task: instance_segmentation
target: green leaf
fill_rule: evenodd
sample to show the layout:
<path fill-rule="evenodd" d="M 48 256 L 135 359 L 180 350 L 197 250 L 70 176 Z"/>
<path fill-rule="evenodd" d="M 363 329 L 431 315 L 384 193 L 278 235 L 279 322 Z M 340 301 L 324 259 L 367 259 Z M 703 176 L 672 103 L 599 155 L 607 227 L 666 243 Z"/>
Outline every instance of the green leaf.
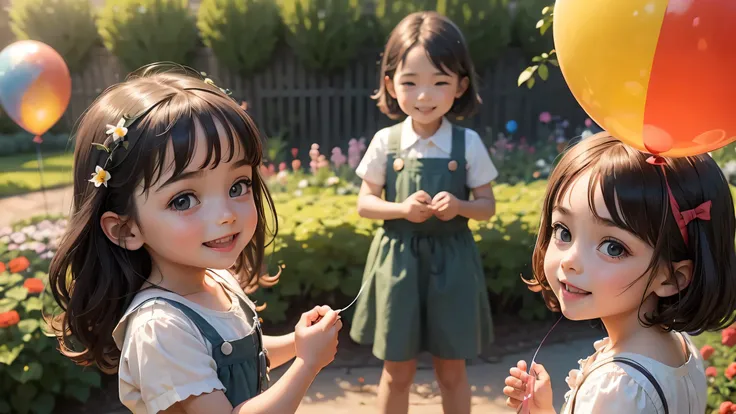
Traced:
<path fill-rule="evenodd" d="M 548 68 L 545 64 L 541 64 L 538 69 L 538 73 L 541 79 L 546 81 L 547 80 L 549 75 Z"/>
<path fill-rule="evenodd" d="M 7 312 L 11 310 L 15 309 L 19 302 L 16 300 L 8 298 L 3 298 L 1 299 L 0 300 L 0 313 Z"/>
<path fill-rule="evenodd" d="M 48 393 L 41 393 L 31 404 L 31 411 L 36 414 L 48 414 L 52 413 L 55 405 L 55 399 L 53 395 Z"/>
<path fill-rule="evenodd" d="M 43 310 L 43 304 L 42 300 L 38 297 L 34 296 L 28 298 L 25 302 L 25 308 L 26 312 L 30 312 L 38 310 L 39 311 Z"/>
<path fill-rule="evenodd" d="M 82 385 L 78 383 L 72 383 L 67 383 L 64 390 L 64 393 L 66 396 L 74 398 L 83 403 L 87 401 L 90 395 L 89 387 Z"/>
<path fill-rule="evenodd" d="M 557 59 L 549 59 L 546 61 L 556 67 L 559 67 L 559 64 Z"/>
<path fill-rule="evenodd" d="M 0 363 L 8 365 L 11 365 L 16 359 L 25 346 L 22 342 L 21 344 L 15 346 L 11 348 L 8 344 L 0 344 Z"/>
<path fill-rule="evenodd" d="M 98 372 L 88 368 L 79 373 L 77 378 L 82 382 L 88 386 L 97 388 L 101 387 L 101 378 Z"/>
<path fill-rule="evenodd" d="M 30 409 L 31 403 L 33 399 L 37 394 L 37 388 L 31 384 L 22 384 L 17 387 L 16 391 L 11 398 L 11 403 L 18 413 L 27 413 Z"/>
<path fill-rule="evenodd" d="M 5 274 L 0 274 L 0 285 L 12 285 L 17 283 L 23 280 L 23 278 L 21 275 L 14 273 L 3 273 Z"/>
<path fill-rule="evenodd" d="M 542 61 L 543 60 L 541 56 L 535 56 L 532 58 L 532 62 L 533 62 L 537 63 Z"/>
<path fill-rule="evenodd" d="M 111 151 L 105 145 L 98 143 L 92 143 L 92 145 L 96 148 L 100 150 L 102 150 L 108 153 Z"/>
<path fill-rule="evenodd" d="M 519 77 L 517 81 L 517 86 L 521 86 L 524 83 L 530 80 L 537 69 L 537 66 L 531 66 L 533 67 L 529 67 L 522 72 Z"/>
<path fill-rule="evenodd" d="M 530 89 L 534 86 L 536 81 L 535 78 L 530 78 L 527 82 L 528 89 Z"/>
<path fill-rule="evenodd" d="M 8 371 L 11 377 L 22 384 L 26 384 L 28 381 L 37 380 L 41 378 L 43 374 L 43 367 L 40 363 L 36 362 L 32 362 L 27 365 L 18 364 L 12 365 Z"/>
<path fill-rule="evenodd" d="M 28 294 L 28 290 L 21 286 L 17 286 L 9 290 L 5 293 L 6 298 L 8 298 L 13 299 L 17 301 L 21 301 L 25 300 Z"/>
<path fill-rule="evenodd" d="M 27 319 L 19 322 L 18 327 L 21 333 L 26 334 L 30 334 L 34 332 L 39 326 L 40 325 L 38 320 L 34 319 Z"/>

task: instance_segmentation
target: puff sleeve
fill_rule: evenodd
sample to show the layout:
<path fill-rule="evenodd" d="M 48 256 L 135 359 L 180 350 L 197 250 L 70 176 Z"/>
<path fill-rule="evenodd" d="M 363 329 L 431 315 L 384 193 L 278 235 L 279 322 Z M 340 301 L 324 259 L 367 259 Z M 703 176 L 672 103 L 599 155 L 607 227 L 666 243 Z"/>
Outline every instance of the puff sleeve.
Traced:
<path fill-rule="evenodd" d="M 122 352 L 119 373 L 119 387 L 120 399 L 127 408 L 136 413 L 156 413 L 190 397 L 219 390 L 226 390 L 217 375 L 216 364 L 210 353 L 210 347 L 195 325 L 181 312 L 168 304 L 158 302 L 135 317 L 146 319 L 136 321 L 129 326 Z"/>

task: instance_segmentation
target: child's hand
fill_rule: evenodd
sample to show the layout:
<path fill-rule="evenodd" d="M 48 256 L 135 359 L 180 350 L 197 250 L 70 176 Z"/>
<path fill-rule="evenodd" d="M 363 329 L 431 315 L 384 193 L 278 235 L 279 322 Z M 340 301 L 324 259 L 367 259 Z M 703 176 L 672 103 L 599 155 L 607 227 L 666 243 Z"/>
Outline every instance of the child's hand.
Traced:
<path fill-rule="evenodd" d="M 448 221 L 456 217 L 459 212 L 459 201 L 453 194 L 443 191 L 434 196 L 431 204 L 430 209 L 436 217 L 444 221 Z"/>
<path fill-rule="evenodd" d="M 531 414 L 538 413 L 554 412 L 553 399 L 550 377 L 542 365 L 534 363 L 532 366 L 532 375 L 536 374 L 534 382 L 533 396 L 529 404 Z M 506 387 L 502 390 L 507 397 L 507 406 L 516 409 L 520 406 L 525 396 L 529 392 L 525 389 L 531 375 L 526 373 L 527 365 L 525 361 L 519 361 L 516 366 L 510 369 L 510 374 L 505 381 Z"/>
<path fill-rule="evenodd" d="M 402 204 L 405 210 L 405 218 L 409 221 L 416 223 L 420 223 L 426 221 L 432 214 L 430 207 L 432 200 L 428 193 L 422 190 L 416 192 L 403 201 Z"/>
<path fill-rule="evenodd" d="M 316 307 L 312 310 L 303 314 L 295 328 L 295 339 L 296 357 L 302 360 L 316 370 L 320 370 L 333 361 L 337 350 L 338 338 L 338 333 L 342 327 L 342 323 L 337 312 L 326 306 Z"/>

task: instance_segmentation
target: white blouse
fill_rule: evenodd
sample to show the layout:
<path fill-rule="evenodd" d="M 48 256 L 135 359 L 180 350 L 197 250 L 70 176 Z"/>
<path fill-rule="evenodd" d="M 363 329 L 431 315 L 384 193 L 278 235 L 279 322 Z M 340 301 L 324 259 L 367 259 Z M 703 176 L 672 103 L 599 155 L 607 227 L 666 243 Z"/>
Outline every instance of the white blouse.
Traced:
<path fill-rule="evenodd" d="M 241 306 L 240 302 L 232 291 L 225 289 L 232 303 L 230 310 L 225 312 L 216 311 L 202 306 L 176 294 L 157 289 L 147 289 L 138 293 L 114 330 L 113 337 L 121 353 L 118 376 L 119 380 L 119 397 L 122 403 L 135 414 L 145 414 L 159 412 L 188 397 L 225 389 L 217 375 L 215 362 L 212 356 L 212 345 L 206 340 L 193 322 L 180 310 L 161 300 L 149 301 L 136 310 L 131 310 L 147 299 L 157 296 L 179 301 L 198 313 L 227 341 L 233 341 L 249 335 L 253 329 L 252 319 Z M 238 292 L 242 290 L 235 278 L 226 269 L 216 272 L 216 281 L 226 283 Z M 250 307 L 254 307 L 243 292 L 242 296 Z"/>
<path fill-rule="evenodd" d="M 450 158 L 452 147 L 452 124 L 444 117 L 440 126 L 432 137 L 423 138 L 416 134 L 412 126 L 411 118 L 407 117 L 402 123 L 401 139 L 399 156 L 405 159 L 434 158 Z M 467 166 L 467 186 L 472 189 L 488 184 L 498 176 L 498 172 L 489 155 L 489 151 L 485 146 L 477 132 L 470 129 L 465 128 L 465 155 Z M 373 137 L 359 165 L 356 170 L 356 174 L 363 180 L 382 186 L 385 184 L 389 134 L 390 127 L 379 130 Z"/>
<path fill-rule="evenodd" d="M 625 364 L 609 362 L 592 371 L 581 385 L 582 373 L 589 372 L 596 364 L 596 359 L 609 342 L 609 338 L 605 338 L 594 343 L 595 353 L 590 357 L 579 361 L 579 369 L 572 369 L 566 379 L 570 389 L 565 396 L 565 404 L 560 414 L 571 414 L 571 398 L 578 387 L 575 405 L 575 414 L 624 414 L 633 413 L 664 414 L 663 405 L 653 385 L 640 371 Z M 707 386 L 703 362 L 699 352 L 687 334 L 680 334 L 685 342 L 689 356 L 686 363 L 678 367 L 672 367 L 642 355 L 630 353 L 621 353 L 616 355 L 634 360 L 647 369 L 659 384 L 667 401 L 670 414 L 703 414 L 706 408 Z"/>

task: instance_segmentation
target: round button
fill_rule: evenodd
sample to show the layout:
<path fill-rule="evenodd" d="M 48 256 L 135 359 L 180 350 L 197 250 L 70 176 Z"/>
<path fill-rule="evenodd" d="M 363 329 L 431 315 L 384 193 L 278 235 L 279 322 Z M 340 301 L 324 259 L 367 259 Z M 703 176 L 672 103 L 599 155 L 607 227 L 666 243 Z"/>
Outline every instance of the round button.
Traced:
<path fill-rule="evenodd" d="M 232 353 L 233 349 L 232 345 L 228 342 L 224 342 L 221 346 L 221 350 L 224 355 L 229 355 Z"/>
<path fill-rule="evenodd" d="M 394 160 L 393 165 L 394 170 L 398 172 L 398 171 L 402 170 L 404 166 L 404 161 L 400 158 L 398 158 Z"/>

